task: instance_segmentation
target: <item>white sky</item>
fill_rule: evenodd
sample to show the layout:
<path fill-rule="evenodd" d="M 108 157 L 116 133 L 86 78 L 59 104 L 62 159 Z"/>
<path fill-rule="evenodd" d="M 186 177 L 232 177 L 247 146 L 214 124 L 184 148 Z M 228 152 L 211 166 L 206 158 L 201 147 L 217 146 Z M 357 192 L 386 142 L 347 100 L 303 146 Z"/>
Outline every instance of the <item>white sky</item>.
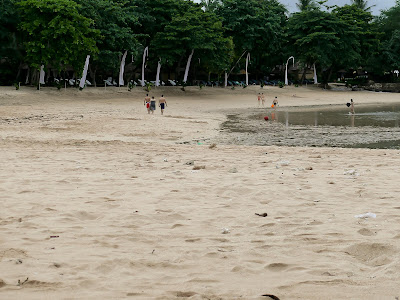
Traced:
<path fill-rule="evenodd" d="M 374 15 L 379 15 L 380 11 L 383 9 L 387 9 L 394 6 L 396 1 L 394 0 L 368 0 L 368 5 L 371 6 L 375 5 L 371 10 Z M 296 11 L 297 7 L 295 4 L 299 2 L 295 0 L 279 0 L 282 4 L 286 6 L 289 11 L 292 12 Z M 346 4 L 350 4 L 352 2 L 349 0 L 328 0 L 326 4 L 327 5 L 335 5 L 342 6 Z M 194 0 L 194 2 L 200 2 L 200 0 Z M 247 0 L 243 0 L 241 1 L 245 1 Z"/>
<path fill-rule="evenodd" d="M 387 9 L 391 7 L 395 6 L 395 0 L 367 0 L 368 6 L 372 6 L 375 5 L 371 10 L 374 15 L 379 15 L 380 11 L 383 9 Z M 286 6 L 289 11 L 296 11 L 297 8 L 296 3 L 298 3 L 298 1 L 292 0 L 280 0 L 280 2 Z M 325 5 L 335 5 L 342 6 L 346 4 L 350 4 L 352 2 L 349 0 L 328 0 Z"/>

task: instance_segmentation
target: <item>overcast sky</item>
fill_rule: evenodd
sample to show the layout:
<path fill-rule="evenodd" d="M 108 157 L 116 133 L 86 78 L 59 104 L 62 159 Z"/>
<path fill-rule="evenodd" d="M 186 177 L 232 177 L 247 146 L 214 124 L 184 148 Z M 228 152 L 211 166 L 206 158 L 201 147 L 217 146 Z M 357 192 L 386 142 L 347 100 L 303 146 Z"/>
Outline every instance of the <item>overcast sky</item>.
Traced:
<path fill-rule="evenodd" d="M 375 5 L 371 10 L 374 15 L 378 15 L 380 14 L 380 10 L 385 9 L 387 9 L 394 6 L 396 1 L 394 0 L 368 0 L 368 5 L 371 6 Z M 298 3 L 298 1 L 294 0 L 279 0 L 281 3 L 285 5 L 290 12 L 294 12 L 297 8 L 296 3 Z M 335 5 L 342 6 L 346 4 L 350 4 L 352 2 L 349 0 L 328 0 L 326 4 L 327 5 Z M 200 0 L 194 0 L 194 2 L 200 2 Z M 245 1 L 247 0 L 243 0 L 241 1 Z"/>
<path fill-rule="evenodd" d="M 374 15 L 379 15 L 381 9 L 387 9 L 394 6 L 396 1 L 394 0 L 367 0 L 368 6 L 372 6 L 375 5 L 371 10 Z M 298 3 L 298 1 L 294 0 L 280 0 L 280 2 L 286 6 L 289 11 L 295 11 L 297 8 L 296 3 Z M 327 5 L 335 5 L 342 6 L 346 4 L 350 4 L 352 2 L 349 0 L 328 0 L 326 4 Z"/>

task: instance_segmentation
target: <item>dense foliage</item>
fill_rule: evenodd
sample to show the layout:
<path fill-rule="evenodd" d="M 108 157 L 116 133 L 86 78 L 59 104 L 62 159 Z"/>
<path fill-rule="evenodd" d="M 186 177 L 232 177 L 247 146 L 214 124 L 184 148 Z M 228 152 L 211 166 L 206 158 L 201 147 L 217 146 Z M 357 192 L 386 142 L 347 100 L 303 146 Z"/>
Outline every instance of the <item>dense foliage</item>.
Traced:
<path fill-rule="evenodd" d="M 222 79 L 224 73 L 232 71 L 233 76 L 241 80 L 247 54 L 252 54 L 249 69 L 252 77 L 259 79 L 266 78 L 273 74 L 278 80 L 283 77 L 282 66 L 292 54 L 304 72 L 315 64 L 324 83 L 336 78 L 338 71 L 351 74 L 361 69 L 377 79 L 397 80 L 393 70 L 400 69 L 400 0 L 391 8 L 374 17 L 367 1 L 352 1 L 351 5 L 327 7 L 325 1 L 299 0 L 297 4 L 298 12 L 290 14 L 278 0 L 203 0 L 195 2 L 190 0 L 0 0 L 0 84 L 10 84 L 20 81 L 35 84 L 39 78 L 33 76 L 42 65 L 56 77 L 79 78 L 87 55 L 91 55 L 89 70 L 91 80 L 100 82 L 107 77 L 117 78 L 123 53 L 127 53 L 125 76 L 127 80 L 140 78 L 143 50 L 148 46 L 149 52 L 146 62 L 146 75 L 154 81 L 158 63 L 162 64 L 162 71 L 167 78 L 181 80 L 189 55 L 193 52 L 192 63 L 189 74 L 189 82 L 196 80 Z"/>

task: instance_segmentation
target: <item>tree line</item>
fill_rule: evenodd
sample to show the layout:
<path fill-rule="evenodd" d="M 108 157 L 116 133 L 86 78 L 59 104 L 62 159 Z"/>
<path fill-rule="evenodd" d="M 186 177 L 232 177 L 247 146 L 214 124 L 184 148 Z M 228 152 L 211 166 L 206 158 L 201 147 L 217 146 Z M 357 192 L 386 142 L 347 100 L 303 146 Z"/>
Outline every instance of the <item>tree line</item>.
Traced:
<path fill-rule="evenodd" d="M 327 6 L 326 1 L 300 0 L 298 4 L 299 12 L 289 14 L 286 8 L 277 0 L 203 0 L 199 3 L 184 0 L 0 0 L 0 84 L 10 84 L 25 80 L 28 67 L 32 75 L 43 67 L 47 70 L 53 69 L 54 76 L 65 78 L 73 76 L 80 77 L 85 63 L 85 58 L 90 54 L 89 77 L 94 83 L 109 76 L 118 77 L 122 59 L 126 59 L 124 76 L 127 82 L 135 77 L 145 64 L 146 72 L 154 76 L 159 67 L 164 74 L 174 74 L 178 80 L 182 80 L 184 68 L 189 69 L 188 82 L 212 77 L 220 79 L 226 74 L 236 74 L 243 68 L 246 60 L 252 78 L 261 78 L 268 75 L 278 65 L 284 64 L 289 56 L 294 56 L 304 71 L 315 66 L 323 82 L 329 82 L 339 70 L 349 71 L 361 68 L 379 80 L 393 80 L 397 78 L 393 72 L 400 68 L 400 0 L 396 0 L 395 6 L 381 12 L 379 16 L 373 16 L 366 1 L 354 0 L 351 5 L 337 6 Z M 147 47 L 148 55 L 144 56 L 143 52 Z M 29 82 L 35 81 L 34 77 L 29 77 Z"/>

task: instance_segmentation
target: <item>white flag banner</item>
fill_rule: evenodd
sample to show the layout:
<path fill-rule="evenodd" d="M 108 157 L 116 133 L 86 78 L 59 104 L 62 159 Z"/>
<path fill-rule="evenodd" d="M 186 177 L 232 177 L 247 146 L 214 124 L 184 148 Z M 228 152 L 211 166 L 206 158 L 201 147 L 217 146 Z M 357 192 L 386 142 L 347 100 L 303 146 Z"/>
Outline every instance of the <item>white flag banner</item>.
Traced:
<path fill-rule="evenodd" d="M 45 84 L 44 77 L 45 79 L 44 65 L 42 65 L 40 70 L 40 74 L 39 83 L 41 84 Z"/>
<path fill-rule="evenodd" d="M 288 85 L 288 65 L 290 60 L 293 59 L 293 67 L 295 63 L 294 58 L 293 56 L 290 56 L 287 61 L 286 65 L 285 76 L 285 85 Z"/>
<path fill-rule="evenodd" d="M 251 58 L 250 55 L 250 53 L 248 53 L 246 60 L 246 87 L 248 84 L 248 64 Z"/>
<path fill-rule="evenodd" d="M 86 80 L 88 69 L 90 57 L 90 55 L 87 55 L 84 68 L 83 70 L 82 77 L 80 81 L 79 87 L 82 89 L 84 88 Z"/>
<path fill-rule="evenodd" d="M 226 71 L 225 73 L 225 87 L 227 87 L 228 81 L 228 75 Z"/>
<path fill-rule="evenodd" d="M 120 68 L 119 80 L 119 84 L 120 86 L 124 86 L 124 81 L 123 77 L 124 73 L 125 64 L 127 53 L 127 52 L 126 50 L 122 58 Z"/>
<path fill-rule="evenodd" d="M 156 79 L 156 86 L 160 86 L 160 78 L 161 62 L 161 58 L 158 62 L 157 72 Z"/>
<path fill-rule="evenodd" d="M 314 66 L 314 84 L 318 84 L 318 80 L 316 68 L 315 63 L 314 64 L 313 68 Z"/>
<path fill-rule="evenodd" d="M 194 53 L 194 48 L 189 56 L 187 63 L 185 72 L 183 82 L 185 82 L 186 84 L 187 80 L 188 74 L 192 58 Z"/>
<path fill-rule="evenodd" d="M 145 68 L 146 56 L 148 56 L 148 48 L 147 46 L 144 50 L 143 56 L 142 71 L 142 76 L 141 85 L 144 86 L 145 86 L 145 77 L 144 79 Z"/>

